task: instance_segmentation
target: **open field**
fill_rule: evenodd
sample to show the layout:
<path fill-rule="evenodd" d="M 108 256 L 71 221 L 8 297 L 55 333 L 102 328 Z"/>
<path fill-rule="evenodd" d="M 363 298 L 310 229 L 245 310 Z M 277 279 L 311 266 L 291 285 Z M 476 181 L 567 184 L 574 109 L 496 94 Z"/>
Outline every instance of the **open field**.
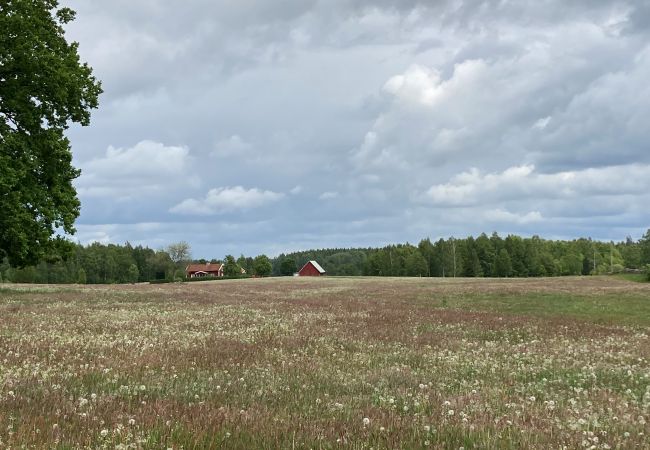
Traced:
<path fill-rule="evenodd" d="M 345 278 L 248 280 L 149 286 L 16 286 L 0 288 L 0 448 L 177 448 L 532 448 L 650 448 L 650 284 L 596 277 L 516 280 L 364 279 Z"/>

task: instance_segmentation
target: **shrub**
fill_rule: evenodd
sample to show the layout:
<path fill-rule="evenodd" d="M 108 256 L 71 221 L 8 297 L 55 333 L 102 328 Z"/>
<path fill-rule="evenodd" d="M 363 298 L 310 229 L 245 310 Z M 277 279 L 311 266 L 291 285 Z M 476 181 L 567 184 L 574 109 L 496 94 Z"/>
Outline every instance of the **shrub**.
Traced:
<path fill-rule="evenodd" d="M 648 264 L 645 266 L 645 270 L 646 276 L 647 281 L 650 281 L 650 264 Z"/>

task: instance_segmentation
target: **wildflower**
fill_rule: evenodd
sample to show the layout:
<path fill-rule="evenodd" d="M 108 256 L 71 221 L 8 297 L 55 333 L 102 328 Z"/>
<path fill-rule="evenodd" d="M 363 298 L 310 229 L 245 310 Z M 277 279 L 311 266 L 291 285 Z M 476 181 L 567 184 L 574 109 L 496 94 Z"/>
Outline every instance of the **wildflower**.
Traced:
<path fill-rule="evenodd" d="M 424 428 L 425 432 L 428 432 L 426 433 L 430 432 L 430 427 L 429 425 L 425 425 Z"/>
<path fill-rule="evenodd" d="M 455 412 L 452 408 L 451 410 L 448 410 L 447 413 L 448 416 L 452 416 L 456 413 Z"/>
<path fill-rule="evenodd" d="M 364 426 L 368 426 L 370 423 L 370 419 L 368 417 L 364 417 L 363 420 L 363 424 Z"/>
<path fill-rule="evenodd" d="M 139 391 L 144 391 L 146 390 L 146 386 L 144 385 L 140 385 L 139 389 L 141 390 Z"/>
<path fill-rule="evenodd" d="M 108 435 L 109 431 L 106 429 L 102 429 L 100 433 L 101 437 L 106 437 Z"/>
<path fill-rule="evenodd" d="M 129 421 L 129 425 L 133 426 L 134 424 L 135 426 L 135 419 L 131 418 Z"/>
<path fill-rule="evenodd" d="M 382 426 L 379 428 L 380 432 L 384 432 L 385 431 L 385 427 Z"/>
<path fill-rule="evenodd" d="M 429 446 L 430 445 L 430 441 L 426 440 L 425 439 L 424 444 L 425 446 Z"/>

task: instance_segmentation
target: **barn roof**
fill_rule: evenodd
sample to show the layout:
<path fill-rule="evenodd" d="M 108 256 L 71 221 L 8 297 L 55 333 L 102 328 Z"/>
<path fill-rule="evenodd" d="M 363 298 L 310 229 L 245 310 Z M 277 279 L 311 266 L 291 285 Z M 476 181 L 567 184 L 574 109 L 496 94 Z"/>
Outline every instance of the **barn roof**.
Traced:
<path fill-rule="evenodd" d="M 205 264 L 191 264 L 186 267 L 186 272 L 218 272 L 221 268 L 223 264 L 210 263 Z"/>
<path fill-rule="evenodd" d="M 322 274 L 327 272 L 317 263 L 317 262 L 312 260 L 313 261 L 309 261 L 309 264 L 311 264 Z"/>

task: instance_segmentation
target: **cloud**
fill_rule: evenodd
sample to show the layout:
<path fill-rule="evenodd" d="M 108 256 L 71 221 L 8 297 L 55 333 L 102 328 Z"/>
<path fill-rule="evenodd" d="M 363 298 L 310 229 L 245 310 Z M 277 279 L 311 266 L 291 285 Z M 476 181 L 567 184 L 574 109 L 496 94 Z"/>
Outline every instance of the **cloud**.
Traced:
<path fill-rule="evenodd" d="M 339 194 L 338 192 L 328 191 L 329 192 L 324 192 L 318 197 L 322 200 L 330 200 L 338 198 Z"/>
<path fill-rule="evenodd" d="M 486 221 L 496 223 L 513 223 L 523 225 L 539 222 L 543 220 L 541 213 L 537 211 L 533 211 L 523 214 L 514 213 L 501 209 L 492 210 L 486 211 L 483 216 Z"/>
<path fill-rule="evenodd" d="M 502 172 L 482 174 L 477 168 L 455 175 L 448 183 L 431 186 L 421 197 L 430 204 L 438 206 L 466 206 L 492 204 L 512 200 L 561 199 L 584 199 L 592 197 L 605 196 L 643 195 L 650 190 L 650 165 L 637 165 L 617 166 L 551 173 L 537 173 L 533 165 L 510 167 Z"/>
<path fill-rule="evenodd" d="M 215 149 L 210 154 L 211 156 L 218 157 L 244 156 L 253 149 L 253 145 L 245 141 L 238 135 L 233 135 L 230 137 L 220 141 L 215 145 Z"/>
<path fill-rule="evenodd" d="M 650 220 L 646 179 L 649 164 L 650 58 L 648 3 L 630 0 L 516 1 L 486 0 L 481 8 L 466 0 L 363 0 L 326 2 L 321 0 L 244 1 L 196 0 L 182 6 L 164 0 L 96 2 L 64 0 L 79 16 L 67 29 L 69 39 L 79 41 L 82 59 L 88 61 L 106 90 L 90 127 L 69 129 L 76 165 L 84 170 L 76 184 L 83 204 L 78 228 L 107 225 L 97 239 L 162 244 L 167 240 L 192 239 L 196 255 L 239 253 L 236 247 L 276 252 L 309 246 L 370 245 L 495 230 L 568 237 L 583 235 L 615 239 L 628 234 L 639 236 Z M 216 251 L 214 234 L 200 232 L 217 214 L 227 233 Z M 135 224 L 160 223 L 160 227 L 143 233 Z"/>
<path fill-rule="evenodd" d="M 253 209 L 277 202 L 284 198 L 284 194 L 266 190 L 261 190 L 257 188 L 247 189 L 240 186 L 234 187 L 224 187 L 212 189 L 209 191 L 204 199 L 195 199 L 191 198 L 183 201 L 170 209 L 170 212 L 179 214 L 192 215 L 212 215 L 232 211 Z"/>
<path fill-rule="evenodd" d="M 191 156 L 188 148 L 184 146 L 167 146 L 162 143 L 144 140 L 129 148 L 117 148 L 109 146 L 104 155 L 81 163 L 82 174 L 77 183 L 78 192 L 84 198 L 109 197 L 118 197 L 125 194 L 130 196 L 159 192 L 172 189 L 182 183 L 189 181 L 187 175 L 191 162 Z"/>

